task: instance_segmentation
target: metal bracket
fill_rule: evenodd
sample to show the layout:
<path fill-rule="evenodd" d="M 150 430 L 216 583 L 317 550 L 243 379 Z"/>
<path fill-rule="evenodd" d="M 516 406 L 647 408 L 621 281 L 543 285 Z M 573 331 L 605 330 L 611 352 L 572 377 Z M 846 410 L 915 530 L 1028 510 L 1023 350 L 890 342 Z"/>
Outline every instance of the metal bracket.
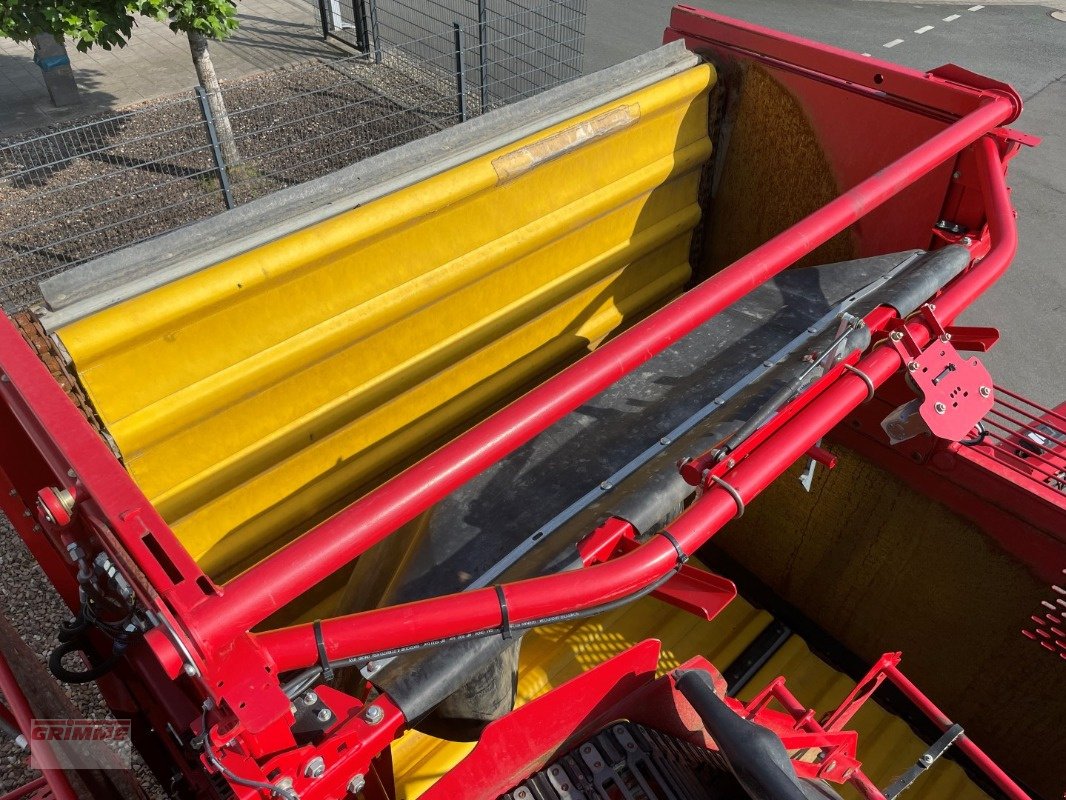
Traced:
<path fill-rule="evenodd" d="M 812 490 L 814 474 L 818 463 L 822 464 L 828 469 L 832 469 L 837 465 L 837 460 L 836 456 L 821 447 L 822 440 L 820 439 L 806 452 L 809 458 L 807 466 L 798 479 L 808 493 Z"/>
<path fill-rule="evenodd" d="M 957 739 L 965 733 L 962 725 L 954 724 L 927 750 L 921 755 L 916 763 L 882 792 L 887 800 L 892 800 L 913 784 L 921 774 L 940 758 Z"/>
<path fill-rule="evenodd" d="M 923 350 L 911 336 L 904 321 L 896 320 L 890 327 L 890 341 L 902 358 L 912 384 L 922 398 L 919 410 L 921 419 L 934 436 L 951 441 L 958 441 L 967 437 L 975 425 L 991 410 L 993 403 L 992 379 L 988 371 L 977 358 L 964 358 L 951 343 L 951 333 L 940 324 L 934 315 L 935 307 L 927 304 L 919 312 L 937 337 Z"/>
<path fill-rule="evenodd" d="M 717 574 L 695 567 L 690 564 L 685 564 L 680 567 L 675 576 L 653 592 L 651 596 L 705 620 L 713 620 L 737 595 L 736 587 L 731 581 Z M 618 543 L 617 551 L 621 554 L 633 552 L 642 545 L 634 540 L 622 538 Z"/>

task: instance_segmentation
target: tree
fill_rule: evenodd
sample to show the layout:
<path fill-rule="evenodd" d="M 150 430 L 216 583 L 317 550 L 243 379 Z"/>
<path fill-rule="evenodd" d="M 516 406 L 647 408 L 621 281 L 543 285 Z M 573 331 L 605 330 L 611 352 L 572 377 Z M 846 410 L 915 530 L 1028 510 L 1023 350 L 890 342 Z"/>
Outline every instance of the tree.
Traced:
<path fill-rule="evenodd" d="M 231 0 L 140 0 L 141 13 L 163 20 L 168 20 L 171 30 L 186 34 L 194 67 L 200 84 L 206 90 L 207 98 L 215 123 L 223 159 L 229 168 L 235 167 L 239 158 L 236 143 L 217 76 L 210 55 L 208 44 L 210 39 L 223 40 L 238 28 L 235 3 Z M 154 13 L 147 13 L 150 7 L 154 7 Z"/>
<path fill-rule="evenodd" d="M 230 167 L 239 160 L 236 144 L 208 47 L 208 41 L 226 39 L 238 26 L 235 3 L 231 0 L 15 0 L 0 0 L 0 36 L 20 41 L 32 41 L 35 37 L 51 34 L 59 43 L 68 37 L 82 53 L 97 45 L 109 51 L 114 46 L 123 47 L 132 36 L 136 14 L 168 22 L 170 30 L 187 35 L 193 63 L 199 81 L 206 91 L 209 105 L 216 122 L 223 158 Z"/>

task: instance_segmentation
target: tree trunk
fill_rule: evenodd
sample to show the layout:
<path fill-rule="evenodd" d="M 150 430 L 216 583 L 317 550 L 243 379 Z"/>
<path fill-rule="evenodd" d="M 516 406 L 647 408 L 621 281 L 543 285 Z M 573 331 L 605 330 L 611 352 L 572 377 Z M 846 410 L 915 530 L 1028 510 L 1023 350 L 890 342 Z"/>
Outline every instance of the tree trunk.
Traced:
<path fill-rule="evenodd" d="M 213 118 L 223 159 L 227 168 L 232 170 L 239 162 L 239 154 L 217 76 L 212 63 L 208 47 L 208 38 L 196 31 L 187 33 L 193 62 L 200 85 L 204 88 Z"/>
<path fill-rule="evenodd" d="M 80 102 L 79 90 L 72 72 L 64 41 L 47 32 L 32 37 L 34 60 L 42 71 L 46 87 L 55 106 L 62 107 L 73 105 Z"/>

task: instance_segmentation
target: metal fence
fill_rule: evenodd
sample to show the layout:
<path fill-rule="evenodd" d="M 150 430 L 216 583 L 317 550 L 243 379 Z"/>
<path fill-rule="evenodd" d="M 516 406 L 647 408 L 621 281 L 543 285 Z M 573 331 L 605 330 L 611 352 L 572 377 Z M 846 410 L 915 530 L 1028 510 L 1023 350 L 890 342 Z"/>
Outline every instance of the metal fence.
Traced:
<path fill-rule="evenodd" d="M 453 55 L 456 49 L 466 54 L 466 69 L 473 69 L 482 103 L 508 102 L 579 75 L 582 70 L 583 44 L 586 0 L 565 0 L 531 5 L 527 0 L 318 0 L 324 34 L 337 37 L 378 58 L 383 49 L 399 48 L 418 59 L 432 62 Z M 447 39 L 453 33 L 470 42 L 467 31 L 473 31 L 473 48 Z"/>
<path fill-rule="evenodd" d="M 416 29 L 401 27 L 398 4 L 378 0 L 373 11 L 380 35 L 373 38 L 368 18 L 366 54 L 308 63 L 225 84 L 222 93 L 239 152 L 235 164 L 223 161 L 204 90 L 17 140 L 0 140 L 0 299 L 9 311 L 37 301 L 37 282 L 74 265 L 215 214 L 230 207 L 325 174 L 484 112 L 488 108 L 539 92 L 580 74 L 585 0 L 526 0 L 521 10 L 504 16 L 502 6 L 485 16 L 448 21 L 444 29 L 391 45 L 392 38 Z M 450 0 L 447 12 L 427 0 L 408 0 L 412 24 L 430 27 L 455 9 L 479 3 Z M 419 8 L 436 6 L 438 17 L 417 17 Z M 522 0 L 502 0 L 507 7 L 522 7 Z"/>

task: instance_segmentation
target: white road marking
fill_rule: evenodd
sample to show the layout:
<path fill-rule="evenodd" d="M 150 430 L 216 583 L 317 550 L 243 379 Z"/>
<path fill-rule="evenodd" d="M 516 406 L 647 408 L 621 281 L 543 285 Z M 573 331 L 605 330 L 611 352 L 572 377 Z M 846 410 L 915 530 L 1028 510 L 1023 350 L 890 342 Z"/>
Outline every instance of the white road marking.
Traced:
<path fill-rule="evenodd" d="M 948 22 L 953 21 L 961 17 L 960 16 L 959 14 L 954 14 L 944 18 L 943 19 L 944 22 Z"/>
<path fill-rule="evenodd" d="M 968 8 L 967 11 L 973 12 L 978 11 L 984 8 L 986 6 L 980 5 L 975 5 Z"/>
<path fill-rule="evenodd" d="M 888 42 L 883 45 L 884 48 L 892 48 L 904 42 L 904 39 L 896 39 Z"/>
<path fill-rule="evenodd" d="M 935 27 L 931 25 L 926 25 L 914 31 L 917 34 L 922 34 L 931 30 Z"/>

